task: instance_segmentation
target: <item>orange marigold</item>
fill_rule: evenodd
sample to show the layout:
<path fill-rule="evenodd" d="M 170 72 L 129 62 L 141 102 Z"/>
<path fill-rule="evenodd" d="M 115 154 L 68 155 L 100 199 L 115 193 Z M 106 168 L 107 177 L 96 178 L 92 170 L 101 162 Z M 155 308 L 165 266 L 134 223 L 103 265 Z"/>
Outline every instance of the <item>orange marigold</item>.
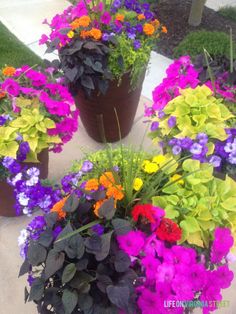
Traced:
<path fill-rule="evenodd" d="M 142 20 L 145 19 L 145 15 L 143 14 L 138 14 L 137 17 L 138 20 Z"/>
<path fill-rule="evenodd" d="M 166 26 L 162 26 L 162 31 L 163 33 L 167 33 L 168 31 Z"/>
<path fill-rule="evenodd" d="M 114 185 L 115 181 L 114 177 L 112 173 L 113 172 L 105 172 L 104 174 L 100 176 L 99 180 L 100 184 L 104 186 L 106 188 L 110 187 L 110 186 Z"/>
<path fill-rule="evenodd" d="M 123 22 L 125 17 L 123 14 L 117 14 L 116 16 L 116 20 L 119 21 Z"/>
<path fill-rule="evenodd" d="M 73 30 L 79 27 L 80 27 L 80 22 L 79 18 L 78 18 L 74 20 L 70 25 L 72 29 Z"/>
<path fill-rule="evenodd" d="M 91 179 L 87 181 L 85 186 L 85 190 L 89 191 L 94 190 L 96 191 L 97 190 L 99 186 L 99 182 L 98 179 L 94 179 L 96 178 L 92 179 Z"/>
<path fill-rule="evenodd" d="M 83 39 L 85 39 L 89 37 L 90 35 L 90 31 L 82 30 L 80 34 L 80 37 Z"/>
<path fill-rule="evenodd" d="M 102 200 L 98 200 L 94 205 L 94 214 L 99 217 L 98 211 L 101 206 L 106 200 L 106 199 Z"/>
<path fill-rule="evenodd" d="M 116 200 L 122 200 L 124 196 L 124 193 L 122 191 L 122 187 L 121 185 L 117 185 L 115 186 L 110 186 L 107 190 L 106 194 L 108 198 L 112 197 Z"/>
<path fill-rule="evenodd" d="M 91 21 L 90 17 L 86 15 L 83 16 L 82 15 L 79 19 L 79 22 L 80 26 L 84 27 L 88 27 Z"/>
<path fill-rule="evenodd" d="M 96 40 L 97 40 L 101 39 L 102 35 L 102 34 L 101 30 L 100 30 L 96 28 L 92 28 L 89 32 L 90 36 Z"/>
<path fill-rule="evenodd" d="M 17 70 L 13 67 L 6 67 L 2 70 L 2 74 L 5 76 L 9 76 L 10 77 L 14 75 L 16 71 Z"/>
<path fill-rule="evenodd" d="M 153 25 L 149 23 L 145 23 L 143 27 L 143 30 L 145 34 L 149 36 L 153 35 L 153 34 L 155 31 L 155 29 Z"/>
<path fill-rule="evenodd" d="M 154 20 L 150 23 L 157 29 L 160 25 L 160 21 L 157 19 Z"/>
<path fill-rule="evenodd" d="M 69 196 L 65 197 L 58 202 L 52 207 L 51 212 L 57 212 L 59 220 L 60 219 L 61 219 L 65 218 L 66 214 L 65 210 L 64 212 L 63 210 L 63 206 L 64 208 L 65 203 Z"/>
<path fill-rule="evenodd" d="M 1 89 L 0 90 L 0 99 L 4 98 L 6 96 L 6 92 Z"/>

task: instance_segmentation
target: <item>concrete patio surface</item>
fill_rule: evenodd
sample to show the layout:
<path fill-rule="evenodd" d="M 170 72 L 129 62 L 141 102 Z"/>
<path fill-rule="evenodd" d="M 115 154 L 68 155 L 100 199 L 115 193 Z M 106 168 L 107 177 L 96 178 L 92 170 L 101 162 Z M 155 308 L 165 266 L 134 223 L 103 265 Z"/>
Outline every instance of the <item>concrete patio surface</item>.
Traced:
<path fill-rule="evenodd" d="M 17 238 L 20 232 L 32 218 L 24 216 L 15 218 L 8 218 L 0 217 L 0 287 L 1 291 L 0 296 L 0 314 L 38 314 L 33 303 L 24 304 L 24 288 L 26 281 L 26 277 L 17 279 L 19 268 L 22 262 L 17 245 Z M 38 40 L 43 32 L 48 32 L 48 27 L 41 23 L 46 18 L 51 19 L 56 13 L 60 12 L 70 4 L 64 0 L 0 0 L 0 21 L 4 24 L 24 43 L 37 54 L 41 57 L 51 60 L 58 56 L 51 54 L 44 55 L 45 47 L 38 46 Z M 141 118 L 143 114 L 144 103 L 149 103 L 152 96 L 152 91 L 156 85 L 160 83 L 164 76 L 166 68 L 171 62 L 171 60 L 152 51 L 150 60 L 149 69 L 146 74 L 141 97 L 138 109 L 133 127 L 129 136 L 125 138 L 122 142 L 126 144 L 140 145 L 147 126 Z M 81 122 L 79 130 L 75 135 L 72 141 L 66 144 L 62 153 L 58 154 L 50 153 L 49 174 L 49 179 L 59 180 L 71 166 L 71 162 L 76 159 L 80 159 L 83 155 L 82 151 L 95 151 L 104 147 L 104 145 L 97 143 L 88 137 Z M 213 312 L 219 314 L 236 314 L 236 279 L 235 277 L 232 287 L 224 292 L 224 300 L 230 300 L 230 307 Z M 206 5 L 215 9 L 225 4 L 236 4 L 236 0 L 226 0 L 222 1 L 214 0 L 208 0 Z M 146 137 L 144 143 L 144 148 L 151 149 L 151 141 Z M 236 264 L 233 268 L 236 274 Z"/>

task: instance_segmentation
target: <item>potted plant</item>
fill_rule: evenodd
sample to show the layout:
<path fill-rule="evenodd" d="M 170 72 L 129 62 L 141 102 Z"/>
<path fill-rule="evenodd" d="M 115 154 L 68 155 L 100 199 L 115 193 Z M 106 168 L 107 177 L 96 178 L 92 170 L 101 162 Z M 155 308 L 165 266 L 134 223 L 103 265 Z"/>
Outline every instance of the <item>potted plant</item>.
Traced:
<path fill-rule="evenodd" d="M 116 0 L 108 2 L 97 1 L 80 1 L 76 4 L 67 8 L 62 14 L 57 14 L 50 23 L 46 22 L 52 30 L 49 36 L 43 34 L 39 44 L 48 44 L 47 52 L 58 51 L 60 60 L 60 68 L 63 72 L 66 82 L 69 86 L 72 93 L 75 97 L 76 103 L 80 111 L 82 121 L 89 135 L 98 142 L 104 141 L 113 142 L 127 135 L 131 129 L 141 93 L 142 84 L 151 50 L 156 43 L 161 32 L 167 32 L 166 27 L 162 26 L 151 11 L 147 3 L 142 4 L 137 1 L 124 1 Z"/>
<path fill-rule="evenodd" d="M 153 90 L 153 103 L 152 107 L 146 109 L 146 115 L 150 117 L 151 125 L 151 129 L 150 136 L 154 142 L 160 142 L 164 150 L 170 152 L 178 158 L 182 156 L 190 156 L 203 162 L 209 162 L 213 164 L 215 168 L 215 174 L 224 178 L 226 173 L 235 178 L 235 174 L 236 170 L 235 166 L 236 162 L 235 156 L 236 150 L 235 141 L 235 130 L 234 126 L 235 116 L 229 106 L 229 99 L 232 100 L 233 94 L 226 91 L 226 83 L 224 94 L 222 87 L 214 92 L 211 81 L 207 81 L 202 85 L 199 72 L 191 62 L 190 57 L 184 56 L 179 59 L 174 61 L 167 70 L 167 77 Z M 215 87 L 220 86 L 216 83 Z"/>
<path fill-rule="evenodd" d="M 74 165 L 78 172 L 70 173 L 63 179 L 59 199 L 48 213 L 34 218 L 22 232 L 18 240 L 24 261 L 19 274 L 21 276 L 27 273 L 30 290 L 25 289 L 25 301 L 35 301 L 39 313 L 71 314 L 79 313 L 138 313 L 142 314 L 157 313 L 168 313 L 174 310 L 178 313 L 190 313 L 192 308 L 201 306 L 210 311 L 214 311 L 222 297 L 221 290 L 230 286 L 234 274 L 227 265 L 232 258 L 230 251 L 234 242 L 230 227 L 222 226 L 219 222 L 208 232 L 209 242 L 202 247 L 197 244 L 186 243 L 183 229 L 175 222 L 165 216 L 165 210 L 152 204 L 151 200 L 154 195 L 162 194 L 162 189 L 178 185 L 187 184 L 186 180 L 188 176 L 184 169 L 179 169 L 181 176 L 177 174 L 178 164 L 170 156 L 154 155 L 143 152 L 136 152 L 132 149 L 121 147 L 111 152 L 99 152 Z M 179 302 L 177 311 L 173 302 Z M 196 179 L 205 178 L 199 174 Z M 229 195 L 224 198 L 229 200 Z"/>
<path fill-rule="evenodd" d="M 28 65 L 21 68 L 6 67 L 1 71 L 0 96 L 0 146 L 1 176 L 0 215 L 15 215 L 13 207 L 14 201 L 13 191 L 6 182 L 9 172 L 16 175 L 25 164 L 29 167 L 36 166 L 40 169 L 41 177 L 45 179 L 48 174 L 48 166 L 49 150 L 56 152 L 60 152 L 64 143 L 70 140 L 73 134 L 77 129 L 78 120 L 78 111 L 74 105 L 73 99 L 65 86 L 53 79 L 53 68 L 40 71 L 32 69 Z"/>

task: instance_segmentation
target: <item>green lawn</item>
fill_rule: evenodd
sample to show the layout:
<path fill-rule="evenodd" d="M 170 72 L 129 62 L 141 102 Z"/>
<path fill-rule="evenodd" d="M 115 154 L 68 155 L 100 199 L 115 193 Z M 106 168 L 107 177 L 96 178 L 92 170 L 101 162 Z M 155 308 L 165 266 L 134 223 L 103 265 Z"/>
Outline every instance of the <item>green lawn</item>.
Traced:
<path fill-rule="evenodd" d="M 33 65 L 42 63 L 42 60 L 33 52 L 26 46 L 21 42 L 0 22 L 0 68 L 4 67 L 6 65 L 10 66 L 11 65 L 15 67 L 18 67 L 24 64 Z"/>

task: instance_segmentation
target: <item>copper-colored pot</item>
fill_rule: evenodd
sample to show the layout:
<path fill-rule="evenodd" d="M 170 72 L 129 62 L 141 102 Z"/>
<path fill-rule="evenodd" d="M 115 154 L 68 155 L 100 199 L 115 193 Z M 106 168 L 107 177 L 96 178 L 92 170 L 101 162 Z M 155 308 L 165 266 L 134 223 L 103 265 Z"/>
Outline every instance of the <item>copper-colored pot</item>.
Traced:
<path fill-rule="evenodd" d="M 15 207 L 14 209 L 15 201 L 14 190 L 12 186 L 11 186 L 5 181 L 0 181 L 0 216 L 11 217 L 15 217 L 16 215 L 17 217 Z M 22 165 L 26 165 L 28 167 L 35 167 L 39 168 L 40 172 L 40 179 L 46 179 L 48 175 L 48 171 L 49 155 L 48 149 L 44 149 L 38 156 L 39 163 L 22 163 Z"/>
<path fill-rule="evenodd" d="M 89 136 L 99 142 L 115 142 L 122 138 L 128 135 L 132 127 L 133 121 L 136 113 L 140 98 L 145 72 L 144 70 L 140 77 L 137 85 L 135 89 L 132 89 L 130 83 L 130 74 L 126 73 L 122 78 L 120 86 L 117 80 L 111 81 L 106 94 L 104 95 L 95 90 L 90 97 L 87 97 L 81 89 L 75 98 L 76 105 L 80 111 L 80 116 L 83 124 Z M 119 127 L 121 133 L 119 135 Z"/>

